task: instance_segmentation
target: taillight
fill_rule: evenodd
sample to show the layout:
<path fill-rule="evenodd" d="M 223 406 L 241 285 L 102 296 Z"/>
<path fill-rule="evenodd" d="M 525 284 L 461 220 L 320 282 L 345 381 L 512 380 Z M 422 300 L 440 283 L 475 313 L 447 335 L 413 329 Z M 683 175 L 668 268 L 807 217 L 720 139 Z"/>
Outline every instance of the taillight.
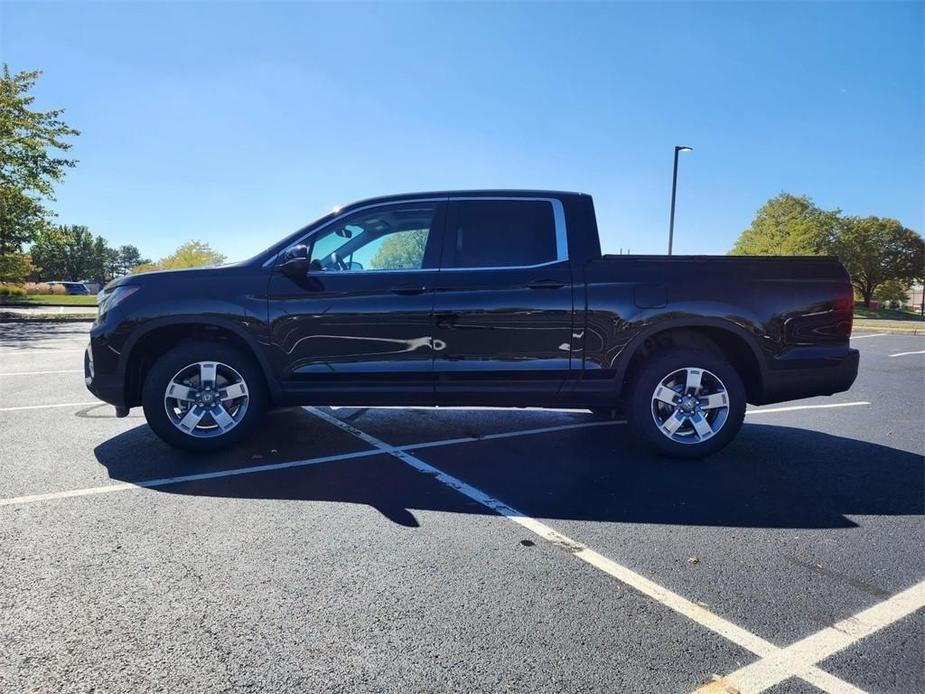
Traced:
<path fill-rule="evenodd" d="M 833 305 L 836 321 L 836 328 L 837 334 L 847 337 L 851 336 L 853 325 L 854 304 L 853 289 L 850 284 L 847 287 L 847 296 L 841 296 L 834 300 Z"/>

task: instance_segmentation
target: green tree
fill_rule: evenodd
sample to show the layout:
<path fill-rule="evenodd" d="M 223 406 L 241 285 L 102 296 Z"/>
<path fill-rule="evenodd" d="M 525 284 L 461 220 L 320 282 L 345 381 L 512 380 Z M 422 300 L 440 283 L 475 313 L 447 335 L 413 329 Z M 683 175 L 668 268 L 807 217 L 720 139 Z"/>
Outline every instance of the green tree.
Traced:
<path fill-rule="evenodd" d="M 0 256 L 0 283 L 5 283 L 22 284 L 34 270 L 30 255 L 26 253 L 8 253 Z"/>
<path fill-rule="evenodd" d="M 107 241 L 101 236 L 96 236 L 93 242 L 92 264 L 89 273 L 86 278 L 93 282 L 101 285 L 105 284 L 114 277 L 115 269 L 117 258 L 117 251 L 109 246 Z"/>
<path fill-rule="evenodd" d="M 122 245 L 116 252 L 116 259 L 115 259 L 113 276 L 122 276 L 127 274 L 138 265 L 147 264 L 151 262 L 150 260 L 142 257 L 138 248 L 133 245 Z"/>
<path fill-rule="evenodd" d="M 851 275 L 852 283 L 867 307 L 878 288 L 891 281 L 908 284 L 925 276 L 925 245 L 920 235 L 894 219 L 871 217 L 845 217 L 825 242 L 825 251 L 838 256 Z"/>
<path fill-rule="evenodd" d="M 32 108 L 34 98 L 30 93 L 42 72 L 36 70 L 12 74 L 4 63 L 0 84 L 0 257 L 19 252 L 46 224 L 52 213 L 43 205 L 44 201 L 53 199 L 53 186 L 63 178 L 66 169 L 75 165 L 77 161 L 61 156 L 71 146 L 65 138 L 78 135 L 78 131 L 61 120 L 63 110 L 37 111 Z"/>
<path fill-rule="evenodd" d="M 153 263 L 146 261 L 132 268 L 132 273 L 160 270 L 167 270 L 217 265 L 225 262 L 226 256 L 211 249 L 208 243 L 194 240 L 183 244 L 172 254 Z"/>
<path fill-rule="evenodd" d="M 807 196 L 795 196 L 788 193 L 782 193 L 767 201 L 759 210 L 750 227 L 741 233 L 730 253 L 734 255 L 813 255 L 821 253 L 834 228 L 838 225 L 839 210 L 829 211 L 820 209 Z"/>
<path fill-rule="evenodd" d="M 908 299 L 909 284 L 901 280 L 887 280 L 874 291 L 874 298 L 882 302 L 904 302 Z"/>
<path fill-rule="evenodd" d="M 371 269 L 396 269 L 419 268 L 423 259 L 428 233 L 427 229 L 398 232 L 387 236 L 382 242 L 371 262 Z"/>
<path fill-rule="evenodd" d="M 101 282 L 105 280 L 105 270 L 107 243 L 100 237 L 94 237 L 85 226 L 68 225 L 64 226 L 47 227 L 38 232 L 31 249 L 32 260 L 37 269 L 37 277 L 42 280 L 90 281 Z"/>
<path fill-rule="evenodd" d="M 149 261 L 137 265 L 132 268 L 131 269 L 128 274 L 136 274 L 140 273 L 158 271 L 163 269 L 157 262 Z"/>

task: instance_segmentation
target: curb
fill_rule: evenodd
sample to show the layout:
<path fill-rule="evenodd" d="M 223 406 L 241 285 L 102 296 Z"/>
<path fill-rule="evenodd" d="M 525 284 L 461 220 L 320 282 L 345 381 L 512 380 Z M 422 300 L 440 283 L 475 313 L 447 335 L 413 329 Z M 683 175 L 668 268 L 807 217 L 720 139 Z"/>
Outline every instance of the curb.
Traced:
<path fill-rule="evenodd" d="M 97 304 L 85 304 L 45 303 L 35 303 L 25 302 L 21 303 L 5 302 L 0 302 L 0 311 L 7 308 L 26 309 L 33 309 L 45 307 L 58 308 L 60 307 L 74 309 L 86 309 L 88 310 L 97 308 Z"/>
<path fill-rule="evenodd" d="M 865 326 L 857 326 L 857 330 L 862 330 L 879 333 L 895 335 L 916 336 L 925 336 L 925 329 L 913 329 L 907 330 L 892 328 L 873 328 Z M 852 337 L 858 336 L 853 333 L 852 332 Z"/>
<path fill-rule="evenodd" d="M 857 330 L 863 330 L 881 333 L 901 335 L 910 335 L 925 336 L 925 327 L 911 328 L 884 327 L 868 324 L 858 324 L 856 321 L 853 326 L 853 332 Z"/>

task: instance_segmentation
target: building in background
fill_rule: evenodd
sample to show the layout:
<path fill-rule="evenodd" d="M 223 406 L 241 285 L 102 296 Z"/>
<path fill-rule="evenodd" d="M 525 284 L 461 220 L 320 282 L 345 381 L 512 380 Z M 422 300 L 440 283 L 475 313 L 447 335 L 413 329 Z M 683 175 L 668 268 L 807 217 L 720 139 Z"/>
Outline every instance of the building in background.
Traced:
<path fill-rule="evenodd" d="M 923 292 L 925 292 L 925 285 L 919 283 L 911 286 L 907 293 L 907 297 L 906 306 L 911 310 L 921 312 L 923 307 Z"/>

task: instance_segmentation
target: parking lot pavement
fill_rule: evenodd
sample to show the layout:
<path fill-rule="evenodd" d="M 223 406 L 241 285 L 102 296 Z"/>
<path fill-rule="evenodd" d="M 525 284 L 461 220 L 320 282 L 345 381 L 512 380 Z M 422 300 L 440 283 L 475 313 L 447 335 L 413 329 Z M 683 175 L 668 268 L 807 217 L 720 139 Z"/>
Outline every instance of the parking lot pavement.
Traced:
<path fill-rule="evenodd" d="M 297 408 L 273 412 L 254 440 L 221 454 L 198 458 L 174 451 L 152 436 L 138 410 L 122 420 L 86 393 L 80 371 L 87 324 L 0 324 L 0 691 L 124 690 L 543 691 L 820 691 L 925 692 L 922 657 L 925 652 L 925 466 L 925 338 L 894 335 L 855 338 L 863 357 L 859 380 L 847 394 L 751 409 L 738 440 L 707 462 L 682 462 L 658 459 L 636 445 L 624 423 L 599 421 L 583 411 L 503 411 L 484 409 Z"/>
<path fill-rule="evenodd" d="M 33 317 L 61 316 L 65 314 L 69 317 L 73 317 L 78 319 L 93 320 L 98 310 L 96 306 L 75 305 L 63 306 L 49 306 L 41 305 L 20 307 L 22 306 L 12 306 L 2 305 L 0 308 L 0 314 L 8 314 L 14 317 L 20 317 L 24 316 Z"/>

